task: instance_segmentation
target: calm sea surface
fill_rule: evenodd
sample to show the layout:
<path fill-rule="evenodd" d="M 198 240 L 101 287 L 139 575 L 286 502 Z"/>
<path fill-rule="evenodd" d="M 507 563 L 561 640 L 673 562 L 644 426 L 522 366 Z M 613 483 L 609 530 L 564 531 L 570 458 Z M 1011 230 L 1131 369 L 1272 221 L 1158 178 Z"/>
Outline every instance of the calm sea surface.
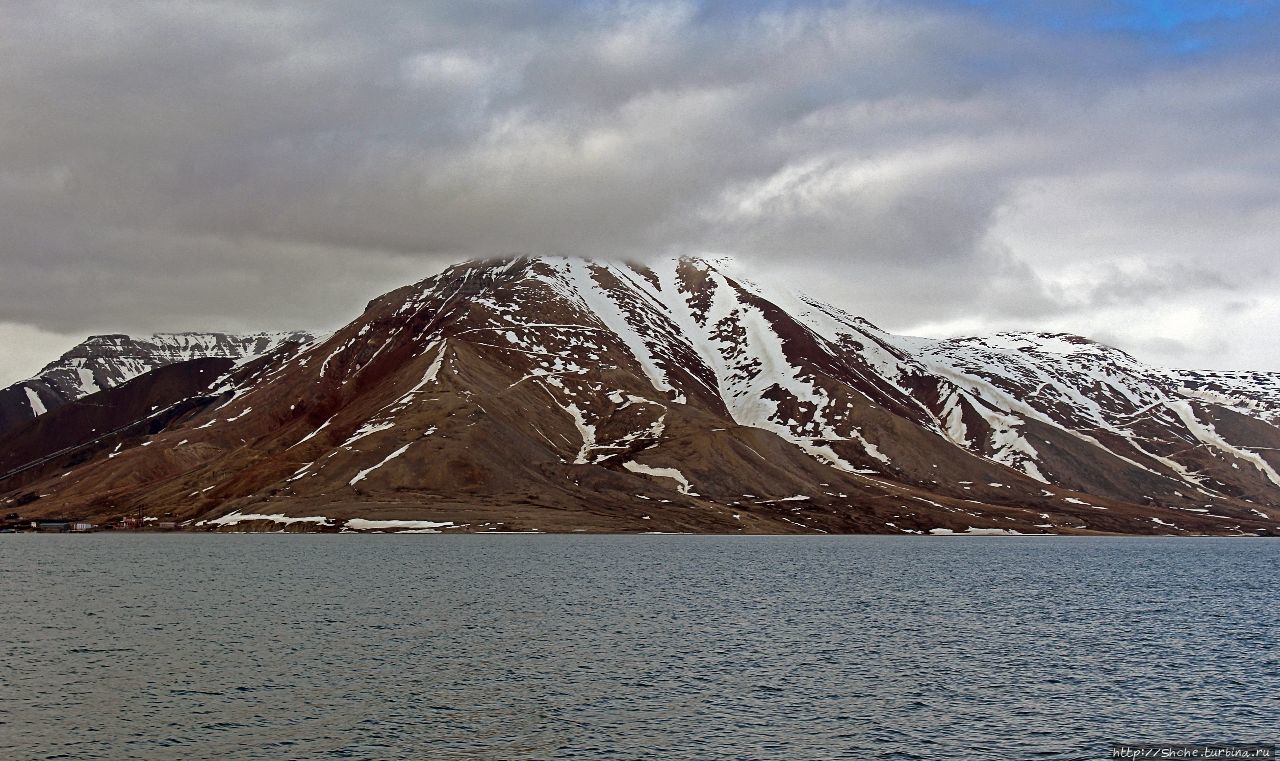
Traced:
<path fill-rule="evenodd" d="M 113 535 L 0 535 L 0 628 L 5 646 L 0 675 L 0 759 L 831 759 L 1102 759 L 1111 741 L 1280 741 L 1280 542 L 1266 540 L 868 537 Z"/>

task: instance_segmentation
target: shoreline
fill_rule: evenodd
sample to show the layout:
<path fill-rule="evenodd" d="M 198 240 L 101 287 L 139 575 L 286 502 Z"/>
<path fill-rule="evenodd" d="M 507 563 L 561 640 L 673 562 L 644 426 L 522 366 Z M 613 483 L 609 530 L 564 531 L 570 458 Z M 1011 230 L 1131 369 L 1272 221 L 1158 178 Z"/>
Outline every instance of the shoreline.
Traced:
<path fill-rule="evenodd" d="M 734 538 L 773 537 L 821 538 L 868 537 L 915 539 L 1029 539 L 1062 538 L 1080 539 L 1097 538 L 1192 539 L 1218 538 L 1225 539 L 1276 539 L 1280 537 L 1254 534 L 1175 534 L 1097 533 L 986 533 L 982 532 L 916 533 L 787 533 L 755 532 L 751 533 L 628 531 L 546 530 L 509 531 L 371 530 L 305 531 L 289 530 L 124 529 L 82 531 L 42 531 L 38 530 L 0 531 L 0 535 L 106 535 L 137 536 L 180 535 L 184 536 L 201 535 L 231 536 L 236 535 L 365 536 L 523 536 L 629 537 L 668 536 Z"/>

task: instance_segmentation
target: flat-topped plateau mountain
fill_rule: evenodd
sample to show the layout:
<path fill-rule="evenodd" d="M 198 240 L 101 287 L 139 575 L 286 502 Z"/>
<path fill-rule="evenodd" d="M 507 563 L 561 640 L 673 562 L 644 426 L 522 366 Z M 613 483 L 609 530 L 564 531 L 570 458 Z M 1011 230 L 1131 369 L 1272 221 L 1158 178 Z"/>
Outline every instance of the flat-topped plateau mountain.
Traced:
<path fill-rule="evenodd" d="M 159 358 L 99 372 L 112 354 L 95 347 L 137 344 L 126 337 L 93 338 L 33 379 L 0 392 L 28 402 L 26 419 L 11 413 L 0 432 L 0 496 L 5 512 L 104 521 L 136 515 L 204 529 L 711 532 L 726 533 L 1277 534 L 1280 528 L 1280 378 L 1271 373 L 1171 371 L 1148 366 L 1119 350 L 1070 334 L 1023 333 L 941 340 L 895 336 L 837 307 L 752 283 L 728 263 L 690 258 L 648 265 L 543 257 L 470 262 L 376 298 L 356 320 L 330 335 L 285 334 L 188 340 Z"/>

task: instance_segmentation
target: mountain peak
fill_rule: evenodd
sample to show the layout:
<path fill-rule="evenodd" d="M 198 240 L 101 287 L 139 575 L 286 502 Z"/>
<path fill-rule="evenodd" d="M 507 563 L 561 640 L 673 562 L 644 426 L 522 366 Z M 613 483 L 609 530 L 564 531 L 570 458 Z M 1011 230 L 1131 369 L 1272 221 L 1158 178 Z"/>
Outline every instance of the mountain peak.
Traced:
<path fill-rule="evenodd" d="M 65 404 L 106 389 L 118 386 L 158 368 L 190 360 L 209 358 L 243 360 L 265 354 L 285 344 L 310 340 L 312 334 L 300 332 L 264 332 L 243 334 L 187 332 L 157 333 L 138 337 L 117 333 L 92 335 L 40 370 L 35 376 L 0 391 L 0 435 Z"/>
<path fill-rule="evenodd" d="M 1019 332 L 937 341 L 896 337 L 837 307 L 746 280 L 731 259 L 685 257 L 637 262 L 555 256 L 516 256 L 465 262 L 374 300 L 359 318 L 326 338 L 292 343 L 213 379 L 186 376 L 123 388 L 131 409 L 148 410 L 147 392 L 166 400 L 156 421 L 71 447 L 59 436 L 57 453 L 21 472 L 44 510 L 78 514 L 120 503 L 220 526 L 239 525 L 242 516 L 304 516 L 310 522 L 417 520 L 481 530 L 877 531 L 1162 532 L 1252 533 L 1280 528 L 1280 433 L 1260 411 L 1267 400 L 1239 392 L 1246 379 L 1175 378 L 1089 339 L 1065 333 Z M 51 410 L 47 429 L 95 431 L 90 407 Z"/>

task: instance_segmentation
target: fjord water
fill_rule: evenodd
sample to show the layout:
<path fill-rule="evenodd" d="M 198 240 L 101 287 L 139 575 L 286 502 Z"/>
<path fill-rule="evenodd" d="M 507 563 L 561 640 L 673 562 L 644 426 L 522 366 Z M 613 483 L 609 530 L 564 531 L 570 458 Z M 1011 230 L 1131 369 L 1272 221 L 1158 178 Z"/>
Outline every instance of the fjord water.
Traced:
<path fill-rule="evenodd" d="M 6 663 L 0 671 L 0 758 L 260 759 L 309 758 L 550 759 L 1104 758 L 1111 741 L 1280 741 L 1280 650 L 1275 625 L 1280 599 L 1280 542 L 1226 539 L 553 536 L 15 535 L 0 537 L 0 571 Z"/>

